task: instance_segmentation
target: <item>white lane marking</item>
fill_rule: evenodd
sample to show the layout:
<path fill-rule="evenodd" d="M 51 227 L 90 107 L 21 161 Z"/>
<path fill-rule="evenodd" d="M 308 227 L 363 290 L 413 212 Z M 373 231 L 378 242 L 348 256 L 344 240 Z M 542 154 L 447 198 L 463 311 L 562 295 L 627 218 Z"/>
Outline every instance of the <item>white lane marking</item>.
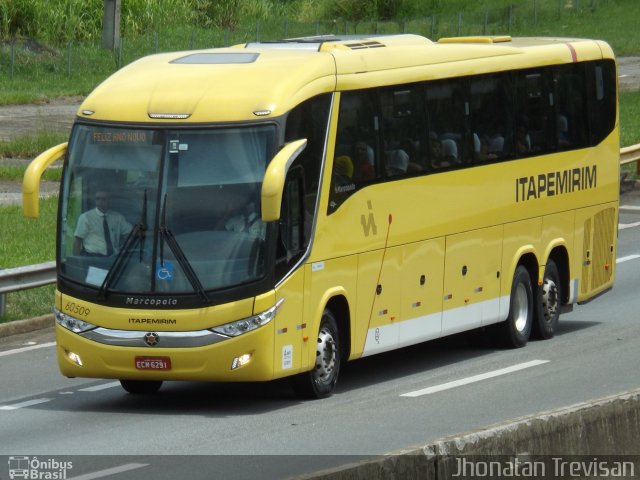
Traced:
<path fill-rule="evenodd" d="M 618 225 L 619 230 L 623 230 L 629 228 L 634 228 L 640 226 L 640 222 L 633 222 L 635 223 L 625 224 L 619 224 L 619 227 Z"/>
<path fill-rule="evenodd" d="M 617 264 L 632 260 L 640 258 L 640 255 L 636 254 L 632 254 L 634 255 L 630 255 L 616 259 L 616 262 Z"/>
<path fill-rule="evenodd" d="M 4 351 L 0 352 L 0 357 L 11 355 L 33 350 L 44 348 L 52 346 L 55 346 L 55 342 L 48 342 L 46 343 L 25 347 Z"/>
<path fill-rule="evenodd" d="M 87 392 L 93 392 L 100 391 L 105 389 L 112 388 L 118 386 L 120 386 L 120 381 L 115 381 L 117 382 L 112 382 L 84 388 L 78 390 L 78 391 Z"/>
<path fill-rule="evenodd" d="M 134 463 L 130 463 L 119 466 L 106 469 L 81 475 L 73 477 L 69 477 L 69 480 L 91 480 L 96 479 L 129 471 L 141 468 L 148 466 L 148 464 Z"/>
<path fill-rule="evenodd" d="M 39 404 L 48 402 L 54 399 L 50 398 L 40 398 L 19 403 L 6 405 L 0 405 L 0 410 L 5 411 L 9 411 L 27 407 Z M 106 389 L 115 387 L 121 384 L 117 381 L 81 389 L 77 391 L 90 392 L 94 392 Z M 70 395 L 75 392 L 69 391 L 64 391 L 59 394 L 66 395 Z"/>
<path fill-rule="evenodd" d="M 620 207 L 619 205 L 619 210 L 627 210 L 636 211 L 640 211 L 640 206 L 634 205 L 621 205 Z"/>
<path fill-rule="evenodd" d="M 434 393 L 481 381 L 503 375 L 519 371 L 525 369 L 544 364 L 549 362 L 549 360 L 532 360 L 532 361 L 514 365 L 513 366 L 458 380 L 435 386 L 399 395 L 403 397 L 417 397 Z"/>
<path fill-rule="evenodd" d="M 51 398 L 41 398 L 10 405 L 6 405 L 0 406 L 0 410 L 4 410 L 6 411 L 11 410 L 15 410 L 39 404 L 48 402 L 52 400 Z"/>

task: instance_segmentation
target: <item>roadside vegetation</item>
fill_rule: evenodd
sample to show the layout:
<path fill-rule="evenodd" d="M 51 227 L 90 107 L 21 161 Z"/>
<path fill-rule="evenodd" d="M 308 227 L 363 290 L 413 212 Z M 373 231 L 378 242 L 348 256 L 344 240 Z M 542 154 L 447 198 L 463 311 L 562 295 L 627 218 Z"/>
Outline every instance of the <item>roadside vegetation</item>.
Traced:
<path fill-rule="evenodd" d="M 146 55 L 162 51 L 217 47 L 257 40 L 332 33 L 416 33 L 435 39 L 446 36 L 496 34 L 599 38 L 608 41 L 619 56 L 640 56 L 640 30 L 636 27 L 640 12 L 640 0 L 428 0 L 257 0 L 128 0 L 122 2 L 121 22 L 122 48 L 113 51 L 100 48 L 103 0 L 0 0 L 0 104 L 39 103 L 66 96 L 84 96 L 119 67 Z M 0 269 L 53 260 L 57 199 L 51 198 L 41 202 L 41 216 L 39 220 L 24 219 L 20 207 L 0 207 Z M 31 158 L 50 147 L 65 141 L 69 132 L 35 131 L 28 135 L 0 142 L 0 181 L 20 181 L 25 167 L 18 163 L 1 162 L 1 158 Z M 51 312 L 53 286 L 8 294 L 7 313 L 0 322 Z M 621 145 L 640 144 L 640 90 L 620 92 Z M 60 168 L 45 172 L 45 180 L 59 180 Z M 624 167 L 635 174 L 635 164 Z"/>
<path fill-rule="evenodd" d="M 40 263 L 50 261 L 55 258 L 55 239 L 53 233 L 56 227 L 57 197 L 41 200 L 40 209 L 40 219 L 28 219 L 24 217 L 20 206 L 0 207 L 0 258 L 2 263 L 0 268 L 8 268 Z M 8 321 L 43 315 L 52 312 L 54 286 L 51 285 L 7 294 L 6 299 L 6 314 L 0 318 L 0 323 Z"/>
<path fill-rule="evenodd" d="M 599 38 L 609 41 L 618 55 L 640 54 L 640 31 L 635 24 L 640 15 L 640 3 L 636 0 L 439 0 L 379 0 L 368 2 L 357 0 L 166 0 L 159 2 L 148 0 L 128 0 L 122 3 L 121 25 L 122 45 L 116 52 L 100 48 L 103 0 L 0 0 L 0 104 L 40 102 L 67 95 L 85 96 L 101 81 L 120 67 L 142 56 L 161 51 L 217 47 L 250 41 L 319 34 L 388 33 L 411 32 L 435 39 L 445 36 L 491 34 L 564 36 Z"/>

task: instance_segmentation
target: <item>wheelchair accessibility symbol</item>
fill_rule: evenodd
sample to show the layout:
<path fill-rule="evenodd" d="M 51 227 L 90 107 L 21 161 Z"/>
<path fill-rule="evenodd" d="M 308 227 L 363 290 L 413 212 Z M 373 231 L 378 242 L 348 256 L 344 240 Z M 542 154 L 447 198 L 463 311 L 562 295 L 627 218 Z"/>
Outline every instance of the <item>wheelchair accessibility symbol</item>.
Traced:
<path fill-rule="evenodd" d="M 156 265 L 156 278 L 161 281 L 172 281 L 174 276 L 175 269 L 173 263 L 165 260 L 164 262 L 158 261 Z"/>

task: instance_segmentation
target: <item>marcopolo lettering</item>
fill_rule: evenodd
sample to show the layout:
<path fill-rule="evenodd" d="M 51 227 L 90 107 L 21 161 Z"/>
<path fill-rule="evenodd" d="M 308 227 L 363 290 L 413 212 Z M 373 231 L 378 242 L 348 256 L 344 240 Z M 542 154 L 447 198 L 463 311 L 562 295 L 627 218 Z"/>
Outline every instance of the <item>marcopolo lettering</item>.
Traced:
<path fill-rule="evenodd" d="M 550 172 L 533 176 L 523 177 L 517 178 L 515 183 L 516 189 L 516 202 L 521 202 L 575 192 L 595 188 L 597 183 L 597 165 L 583 167 Z"/>
<path fill-rule="evenodd" d="M 131 297 L 127 297 L 126 301 L 126 305 L 143 306 L 175 306 L 178 304 L 178 300 L 174 298 L 147 298 Z"/>

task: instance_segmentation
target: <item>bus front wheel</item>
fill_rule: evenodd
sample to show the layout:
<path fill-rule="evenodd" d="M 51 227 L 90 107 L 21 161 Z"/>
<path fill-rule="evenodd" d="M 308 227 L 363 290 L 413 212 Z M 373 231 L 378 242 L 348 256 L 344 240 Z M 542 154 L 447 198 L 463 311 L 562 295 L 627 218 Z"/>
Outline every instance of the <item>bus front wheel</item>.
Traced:
<path fill-rule="evenodd" d="M 130 380 L 120 380 L 121 385 L 124 390 L 131 394 L 154 394 L 161 388 L 163 381 L 152 381 Z"/>
<path fill-rule="evenodd" d="M 509 314 L 507 319 L 502 328 L 504 343 L 510 347 L 517 348 L 525 346 L 530 336 L 533 322 L 533 292 L 531 278 L 527 269 L 523 266 L 519 265 L 515 272 L 511 288 Z"/>
<path fill-rule="evenodd" d="M 537 338 L 545 339 L 549 339 L 553 337 L 559 320 L 562 294 L 560 276 L 559 271 L 554 261 L 549 259 L 545 267 L 545 271 L 542 285 L 538 288 L 535 313 L 534 333 Z"/>
<path fill-rule="evenodd" d="M 318 399 L 327 397 L 331 395 L 337 382 L 340 369 L 341 360 L 339 338 L 339 332 L 335 318 L 330 310 L 325 310 L 322 317 L 316 342 L 315 363 L 311 371 L 300 374 L 293 378 L 293 387 L 296 393 L 300 396 L 306 398 Z"/>

